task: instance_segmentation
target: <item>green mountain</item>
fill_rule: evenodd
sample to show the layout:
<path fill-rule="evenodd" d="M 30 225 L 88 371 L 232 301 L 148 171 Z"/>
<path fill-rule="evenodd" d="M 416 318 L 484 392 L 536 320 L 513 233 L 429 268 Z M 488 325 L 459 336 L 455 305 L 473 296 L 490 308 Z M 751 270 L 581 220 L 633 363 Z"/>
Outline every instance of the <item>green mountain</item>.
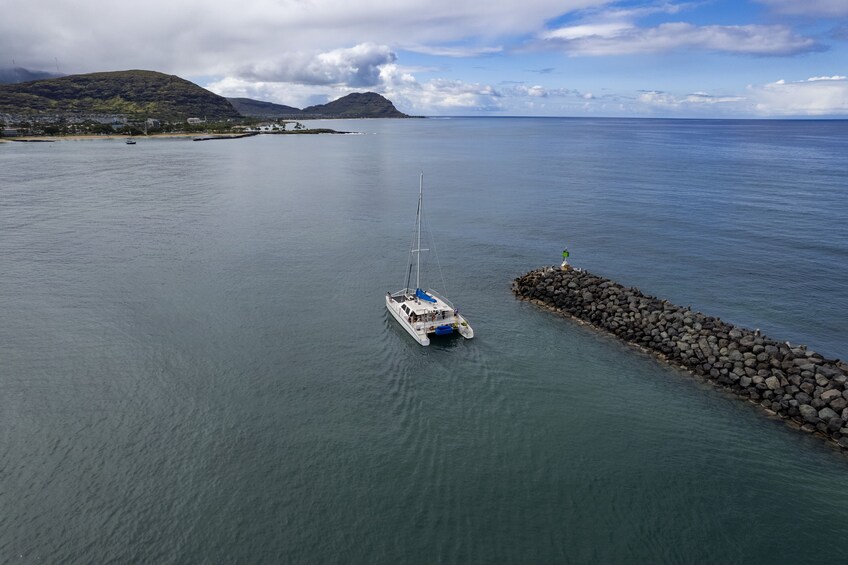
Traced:
<path fill-rule="evenodd" d="M 301 110 L 290 106 L 276 104 L 244 98 L 231 98 L 227 99 L 240 114 L 250 117 L 267 118 L 315 118 L 319 117 L 334 118 L 402 118 L 409 117 L 396 109 L 391 101 L 376 93 L 367 92 L 365 93 L 353 93 L 326 104 L 311 106 Z"/>
<path fill-rule="evenodd" d="M 270 119 L 299 116 L 303 113 L 301 110 L 294 107 L 246 98 L 227 98 L 231 105 L 243 116 L 249 117 Z"/>
<path fill-rule="evenodd" d="M 352 93 L 326 104 L 308 107 L 303 109 L 303 113 L 307 115 L 341 118 L 402 118 L 409 117 L 396 109 L 391 101 L 374 92 Z"/>
<path fill-rule="evenodd" d="M 49 116 L 120 115 L 157 118 L 163 120 L 184 120 L 189 117 L 206 118 L 210 120 L 236 119 L 242 117 L 275 118 L 321 117 L 334 118 L 354 118 L 409 117 L 395 109 L 391 101 L 376 93 L 353 93 L 326 104 L 311 106 L 302 110 L 293 107 L 243 98 L 224 98 L 179 77 L 152 71 L 131 70 L 74 75 L 29 81 L 15 84 L 0 84 L 0 114 L 10 114 L 14 116 Z"/>
<path fill-rule="evenodd" d="M 17 84 L 0 84 L 0 112 L 16 115 L 55 115 L 116 114 L 132 115 L 174 120 L 195 117 L 217 120 L 241 117 L 226 98 L 212 93 L 182 78 L 153 71 L 131 70 L 74 75 L 44 80 L 38 80 Z"/>

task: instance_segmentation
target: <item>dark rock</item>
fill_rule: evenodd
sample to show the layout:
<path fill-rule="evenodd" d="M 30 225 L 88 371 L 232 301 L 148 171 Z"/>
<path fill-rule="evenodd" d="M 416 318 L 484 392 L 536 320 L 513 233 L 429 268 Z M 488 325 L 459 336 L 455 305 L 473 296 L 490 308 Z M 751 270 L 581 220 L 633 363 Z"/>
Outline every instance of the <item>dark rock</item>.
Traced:
<path fill-rule="evenodd" d="M 837 398 L 842 398 L 842 392 L 838 390 L 834 389 L 830 389 L 823 392 L 820 397 L 822 401 L 829 403 L 833 400 Z"/>
<path fill-rule="evenodd" d="M 808 404 L 812 401 L 812 397 L 811 397 L 806 393 L 802 391 L 802 392 L 797 393 L 794 397 L 799 403 L 800 404 Z"/>
<path fill-rule="evenodd" d="M 824 421 L 828 421 L 833 418 L 839 418 L 835 411 L 828 407 L 824 407 L 818 411 L 818 417 Z"/>
<path fill-rule="evenodd" d="M 800 404 L 798 408 L 801 415 L 805 421 L 811 424 L 816 424 L 819 420 L 818 412 L 811 406 L 804 404 Z"/>
<path fill-rule="evenodd" d="M 827 420 L 827 428 L 829 432 L 836 432 L 842 428 L 846 422 L 839 417 L 833 417 Z"/>
<path fill-rule="evenodd" d="M 816 372 L 822 375 L 826 378 L 831 380 L 840 375 L 841 375 L 841 371 L 835 367 L 828 365 L 822 365 L 817 367 L 816 368 Z"/>
<path fill-rule="evenodd" d="M 828 404 L 832 409 L 838 413 L 841 413 L 848 405 L 848 401 L 842 397 L 833 400 Z"/>

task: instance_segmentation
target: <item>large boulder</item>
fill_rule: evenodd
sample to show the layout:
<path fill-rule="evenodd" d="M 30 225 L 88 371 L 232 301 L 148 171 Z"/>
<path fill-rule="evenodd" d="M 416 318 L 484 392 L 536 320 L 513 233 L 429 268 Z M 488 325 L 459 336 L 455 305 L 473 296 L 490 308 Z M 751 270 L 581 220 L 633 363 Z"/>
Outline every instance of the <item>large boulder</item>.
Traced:
<path fill-rule="evenodd" d="M 802 404 L 798 407 L 802 418 L 808 423 L 813 424 L 817 423 L 819 420 L 818 412 L 811 406 L 806 404 Z"/>
<path fill-rule="evenodd" d="M 827 390 L 822 393 L 820 397 L 823 401 L 829 403 L 833 400 L 837 398 L 842 398 L 842 391 L 834 389 L 830 389 L 832 390 Z"/>
<path fill-rule="evenodd" d="M 818 411 L 818 417 L 822 420 L 826 422 L 833 418 L 838 418 L 838 414 L 835 411 L 828 407 L 824 407 Z"/>

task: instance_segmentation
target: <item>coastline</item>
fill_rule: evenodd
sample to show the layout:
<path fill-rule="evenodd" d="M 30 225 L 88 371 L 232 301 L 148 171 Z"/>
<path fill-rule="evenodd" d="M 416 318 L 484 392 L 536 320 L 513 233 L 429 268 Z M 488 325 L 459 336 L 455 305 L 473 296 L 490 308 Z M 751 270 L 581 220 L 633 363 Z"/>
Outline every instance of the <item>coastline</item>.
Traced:
<path fill-rule="evenodd" d="M 154 139 L 172 139 L 187 138 L 191 140 L 228 139 L 237 139 L 259 135 L 296 135 L 339 134 L 352 134 L 357 132 L 338 131 L 324 128 L 269 132 L 209 133 L 196 132 L 192 133 L 163 133 L 129 136 L 125 134 L 85 134 L 42 136 L 24 136 L 0 138 L 0 143 L 7 142 L 27 142 L 31 143 L 44 142 L 69 141 L 114 140 L 125 140 L 131 137 L 135 140 Z"/>
<path fill-rule="evenodd" d="M 109 140 L 126 139 L 130 137 L 124 134 L 110 134 L 102 135 L 92 134 L 88 135 L 84 134 L 76 134 L 72 135 L 40 136 L 22 136 L 11 138 L 0 138 L 0 142 L 35 142 L 76 141 L 101 140 Z M 174 138 L 192 138 L 201 134 L 193 133 L 158 133 L 141 136 L 131 136 L 135 139 Z"/>

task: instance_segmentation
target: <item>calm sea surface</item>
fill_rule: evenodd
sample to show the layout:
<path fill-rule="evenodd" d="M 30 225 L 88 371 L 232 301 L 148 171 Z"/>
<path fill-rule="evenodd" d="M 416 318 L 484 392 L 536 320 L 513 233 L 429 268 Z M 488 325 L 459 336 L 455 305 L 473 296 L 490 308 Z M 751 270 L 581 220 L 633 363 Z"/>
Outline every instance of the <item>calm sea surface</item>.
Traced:
<path fill-rule="evenodd" d="M 183 139 L 141 139 L 135 147 L 116 140 L 0 144 L 0 563 L 819 563 L 844 561 L 843 536 L 848 517 L 848 458 L 618 343 L 513 298 L 509 283 L 526 270 L 558 262 L 566 245 L 574 264 L 650 293 L 834 357 L 848 357 L 848 122 L 537 119 L 430 119 L 332 122 L 330 127 L 364 134 L 341 136 L 276 136 L 198 143 Z M 420 171 L 425 173 L 425 201 L 448 293 L 475 326 L 475 340 L 442 340 L 422 349 L 388 317 L 382 298 L 404 284 Z"/>

